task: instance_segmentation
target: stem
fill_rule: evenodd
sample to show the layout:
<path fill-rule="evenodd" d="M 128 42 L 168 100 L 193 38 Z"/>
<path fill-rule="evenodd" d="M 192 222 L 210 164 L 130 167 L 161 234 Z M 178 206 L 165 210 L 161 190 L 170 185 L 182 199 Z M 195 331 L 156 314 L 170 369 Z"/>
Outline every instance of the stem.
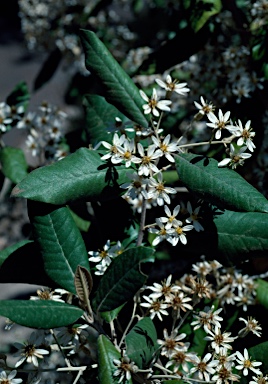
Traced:
<path fill-rule="evenodd" d="M 118 346 L 120 347 L 118 348 L 120 348 L 130 327 L 133 321 L 136 316 L 135 314 L 137 306 L 137 303 L 135 299 L 136 295 L 134 297 L 134 304 L 132 313 L 130 321 L 125 329 L 125 330 L 122 336 Z"/>
<path fill-rule="evenodd" d="M 112 340 L 117 348 L 118 345 L 117 342 L 117 337 L 114 324 L 113 320 L 111 320 L 109 324 L 110 324 L 111 334 Z"/>
<path fill-rule="evenodd" d="M 146 216 L 146 205 L 147 201 L 143 196 L 142 208 L 140 222 L 140 226 L 137 241 L 136 245 L 137 247 L 141 245 L 143 238 L 144 232 L 144 228 Z"/>
<path fill-rule="evenodd" d="M 57 344 L 60 351 L 64 359 L 66 364 L 68 367 L 72 367 L 69 361 L 66 357 L 64 351 L 63 351 L 61 346 L 58 341 L 53 330 L 54 329 L 50 329 L 50 333 L 51 333 L 56 343 Z"/>
<path fill-rule="evenodd" d="M 183 144 L 178 147 L 180 148 L 190 147 L 199 146 L 213 144 L 221 144 L 221 143 L 225 144 L 229 142 L 225 140 L 220 140 L 222 141 L 214 141 L 208 142 L 210 141 L 205 142 L 191 143 L 187 144 Z"/>

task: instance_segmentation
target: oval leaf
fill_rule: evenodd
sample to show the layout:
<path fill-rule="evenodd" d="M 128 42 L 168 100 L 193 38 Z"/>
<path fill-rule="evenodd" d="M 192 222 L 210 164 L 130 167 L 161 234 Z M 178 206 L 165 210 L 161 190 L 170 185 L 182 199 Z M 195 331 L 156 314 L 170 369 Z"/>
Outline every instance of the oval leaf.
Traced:
<path fill-rule="evenodd" d="M 89 271 L 85 268 L 79 265 L 78 266 L 75 273 L 75 280 L 74 280 L 76 292 L 78 297 L 82 304 L 83 308 L 86 308 L 90 312 L 90 308 L 89 297 L 93 286 L 93 282 L 92 277 Z"/>
<path fill-rule="evenodd" d="M 116 308 L 127 301 L 132 298 L 135 294 L 142 286 L 146 280 L 147 276 L 140 271 L 140 264 L 143 263 L 153 262 L 154 260 L 153 254 L 154 250 L 150 248 L 142 247 L 138 247 L 136 248 L 132 248 L 127 250 L 115 258 L 102 278 L 99 285 L 93 301 L 93 305 L 96 310 L 101 312 L 110 311 Z"/>
<path fill-rule="evenodd" d="M 56 209 L 44 204 L 30 202 L 29 207 L 29 215 L 33 228 L 35 238 L 40 247 L 41 252 L 44 262 L 44 268 L 49 277 L 62 287 L 72 293 L 76 293 L 74 282 L 75 273 L 78 265 L 82 266 L 89 269 L 88 256 L 83 239 L 74 221 L 68 208 L 64 207 Z"/>
<path fill-rule="evenodd" d="M 120 359 L 121 356 L 119 351 L 115 347 L 110 340 L 105 337 L 104 335 L 100 335 L 98 339 L 98 368 L 99 378 L 100 384 L 117 383 L 120 377 L 120 375 L 118 379 L 115 377 L 113 375 L 117 368 L 113 363 L 113 359 Z"/>
<path fill-rule="evenodd" d="M 257 300 L 261 305 L 267 309 L 268 309 L 268 282 L 265 281 L 261 279 L 258 279 L 257 282 Z"/>
<path fill-rule="evenodd" d="M 86 68 L 100 80 L 106 91 L 105 98 L 121 112 L 131 120 L 145 127 L 148 127 L 148 122 L 143 112 L 142 106 L 144 102 L 139 93 L 138 89 L 134 83 L 113 57 L 109 51 L 99 39 L 94 32 L 81 29 L 81 39 L 85 54 L 86 60 Z"/>
<path fill-rule="evenodd" d="M 104 97 L 96 95 L 86 95 L 84 100 L 84 104 L 86 109 L 86 131 L 88 135 L 89 142 L 94 146 L 98 143 L 102 141 L 112 141 L 112 135 L 108 133 L 116 130 L 115 122 L 116 124 L 115 117 L 119 117 L 122 121 L 125 120 L 124 115 L 119 112 L 115 107 L 107 102 Z"/>
<path fill-rule="evenodd" d="M 0 161 L 2 164 L 2 171 L 6 177 L 10 179 L 14 183 L 19 183 L 22 179 L 26 177 L 28 173 L 27 171 L 28 167 L 25 157 L 24 153 L 21 149 L 17 148 L 9 147 L 7 146 L 0 150 Z"/>
<path fill-rule="evenodd" d="M 154 325 L 151 319 L 147 317 L 139 321 L 131 330 L 128 334 L 125 339 L 126 343 L 127 356 L 133 360 L 140 369 L 146 368 L 153 358 L 156 351 L 160 347 L 157 343 L 157 333 Z"/>
<path fill-rule="evenodd" d="M 0 303 L 0 315 L 8 318 L 15 323 L 32 328 L 39 328 L 48 329 L 57 327 L 66 326 L 75 322 L 83 315 L 83 310 L 77 307 L 64 303 L 54 301 L 44 300 L 2 300 Z"/>
<path fill-rule="evenodd" d="M 176 166 L 180 181 L 184 183 L 187 188 L 198 195 L 201 198 L 217 206 L 233 210 L 255 212 L 264 212 L 268 213 L 268 202 L 266 198 L 252 186 L 241 176 L 233 170 L 225 168 L 219 168 L 216 160 L 198 155 L 185 153 L 176 157 Z"/>
<path fill-rule="evenodd" d="M 81 148 L 71 155 L 57 162 L 47 166 L 39 168 L 30 173 L 27 177 L 14 188 L 12 192 L 12 196 L 23 197 L 28 199 L 57 205 L 61 205 L 81 199 L 110 199 L 118 194 L 118 185 L 129 180 L 127 176 L 128 170 L 124 167 L 110 167 L 102 162 L 97 152 L 86 148 Z"/>

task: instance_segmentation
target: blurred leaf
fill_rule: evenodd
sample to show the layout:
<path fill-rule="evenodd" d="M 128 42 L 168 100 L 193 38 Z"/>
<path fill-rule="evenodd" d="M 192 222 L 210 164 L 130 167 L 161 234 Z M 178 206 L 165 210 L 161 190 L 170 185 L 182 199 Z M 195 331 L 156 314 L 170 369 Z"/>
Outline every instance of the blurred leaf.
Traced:
<path fill-rule="evenodd" d="M 102 161 L 97 152 L 86 148 L 81 148 L 73 154 L 53 164 L 39 168 L 33 171 L 21 182 L 12 190 L 12 196 L 17 197 L 23 197 L 32 200 L 58 205 L 64 204 L 81 199 L 95 199 L 99 200 L 106 199 L 110 199 L 118 195 L 119 188 L 118 185 L 130 179 L 126 176 L 129 171 L 124 166 L 120 167 L 112 167 Z"/>
<path fill-rule="evenodd" d="M 143 112 L 142 106 L 144 102 L 140 95 L 139 90 L 129 76 L 125 72 L 114 58 L 106 47 L 99 39 L 94 32 L 81 29 L 81 39 L 85 54 L 86 60 L 86 68 L 99 79 L 106 90 L 105 97 L 107 101 L 116 107 L 121 112 L 131 120 L 145 127 L 148 127 L 148 121 Z"/>
<path fill-rule="evenodd" d="M 89 269 L 88 256 L 83 239 L 72 217 L 68 208 L 64 207 L 58 208 L 45 204 L 36 203 L 29 201 L 29 217 L 33 227 L 33 231 L 36 241 L 39 245 L 44 262 L 44 267 L 46 272 L 50 278 L 63 288 L 72 293 L 77 293 L 74 284 L 75 273 L 78 265 Z"/>
<path fill-rule="evenodd" d="M 121 357 L 120 353 L 115 347 L 111 341 L 103 335 L 100 335 L 98 339 L 98 373 L 100 384 L 117 383 L 121 376 L 117 377 L 112 376 L 117 369 L 113 361 L 115 359 L 120 359 Z"/>
<path fill-rule="evenodd" d="M 136 363 L 136 364 L 140 369 L 147 368 L 153 357 L 156 350 L 160 347 L 157 343 L 157 335 L 155 327 L 153 322 L 150 317 L 146 317 L 139 321 L 131 330 L 127 335 L 125 340 L 126 346 L 127 356 Z"/>
<path fill-rule="evenodd" d="M 97 311 L 102 312 L 111 311 L 131 299 L 142 286 L 146 280 L 147 276 L 141 272 L 141 264 L 154 262 L 154 258 L 153 255 L 154 251 L 152 248 L 140 247 L 132 248 L 125 251 L 114 259 L 101 279 L 93 301 L 93 306 Z"/>
<path fill-rule="evenodd" d="M 195 32 L 198 32 L 205 24 L 211 17 L 219 13 L 222 7 L 221 0 L 196 0 L 193 2 L 194 1 L 189 2 L 190 8 L 190 20 L 191 26 Z"/>
<path fill-rule="evenodd" d="M 34 82 L 34 91 L 36 91 L 40 88 L 46 83 L 50 80 L 56 71 L 61 61 L 62 57 L 62 53 L 59 48 L 56 47 L 49 55 L 43 65 Z"/>
<path fill-rule="evenodd" d="M 123 114 L 119 112 L 117 108 L 107 102 L 103 97 L 96 95 L 86 95 L 84 99 L 84 103 L 86 110 L 86 131 L 88 132 L 89 142 L 94 146 L 102 141 L 106 141 L 111 142 L 113 137 L 113 133 L 109 135 L 109 131 L 115 131 L 116 125 L 115 117 L 119 117 L 122 121 L 126 119 Z"/>
<path fill-rule="evenodd" d="M 30 99 L 30 95 L 29 92 L 28 87 L 25 81 L 22 81 L 17 84 L 7 98 L 6 101 L 10 106 L 22 105 L 24 106 L 24 110 L 26 110 L 27 107 Z"/>
<path fill-rule="evenodd" d="M 27 244 L 34 242 L 30 240 L 23 240 L 6 248 L 0 251 L 0 267 L 1 267 L 5 260 L 18 249 L 26 245 Z"/>
<path fill-rule="evenodd" d="M 0 161 L 2 164 L 2 171 L 6 177 L 10 179 L 14 184 L 19 183 L 22 179 L 26 177 L 28 173 L 27 171 L 28 167 L 23 150 L 19 148 L 15 148 L 7 146 L 0 150 Z"/>
<path fill-rule="evenodd" d="M 268 282 L 267 282 L 262 279 L 257 279 L 256 284 L 257 282 L 257 300 L 261 305 L 267 309 L 268 309 Z"/>
<path fill-rule="evenodd" d="M 83 310 L 77 307 L 64 303 L 46 300 L 2 300 L 0 303 L 0 315 L 8 318 L 12 321 L 18 324 L 32 328 L 37 328 L 48 329 L 65 326 L 77 321 L 83 314 Z"/>
<path fill-rule="evenodd" d="M 205 200 L 220 207 L 239 211 L 260 212 L 264 212 L 268 213 L 268 200 L 241 176 L 233 170 L 225 168 L 219 168 L 216 160 L 198 155 L 187 153 L 176 156 L 176 166 L 180 181 L 190 190 L 200 198 Z"/>

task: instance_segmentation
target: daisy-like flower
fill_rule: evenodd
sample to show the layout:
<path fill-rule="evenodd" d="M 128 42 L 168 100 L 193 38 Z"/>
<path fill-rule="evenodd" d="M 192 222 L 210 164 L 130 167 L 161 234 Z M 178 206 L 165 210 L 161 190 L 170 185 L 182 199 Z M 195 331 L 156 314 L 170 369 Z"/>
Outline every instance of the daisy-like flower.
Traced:
<path fill-rule="evenodd" d="M 156 199 L 157 203 L 159 206 L 163 206 L 165 202 L 170 205 L 170 198 L 168 194 L 176 194 L 176 190 L 173 188 L 169 187 L 165 187 L 163 180 L 163 176 L 161 172 L 157 174 L 157 181 L 155 178 L 151 177 L 149 180 L 149 186 L 148 197 L 151 198 Z"/>
<path fill-rule="evenodd" d="M 34 157 L 38 155 L 40 151 L 41 147 L 40 146 L 40 140 L 38 132 L 34 129 L 31 129 L 30 131 L 30 135 L 28 135 L 26 141 L 25 139 L 25 143 L 28 149 L 31 150 L 32 156 Z"/>
<path fill-rule="evenodd" d="M 185 295 L 182 291 L 178 291 L 173 294 L 171 294 L 167 297 L 166 298 L 166 303 L 167 303 L 172 307 L 173 311 L 177 313 L 177 317 L 179 317 L 180 313 L 180 309 L 181 310 L 185 312 L 188 310 L 192 310 L 194 308 L 188 303 L 193 300 L 189 297 L 185 296 Z"/>
<path fill-rule="evenodd" d="M 236 124 L 236 129 L 233 133 L 237 136 L 239 136 L 237 143 L 238 146 L 243 146 L 241 145 L 246 144 L 247 147 L 252 153 L 256 147 L 252 140 L 255 136 L 255 132 L 252 132 L 251 123 L 250 119 L 245 125 L 245 127 L 243 127 L 242 123 L 239 119 L 238 121 L 238 124 Z"/>
<path fill-rule="evenodd" d="M 138 367 L 136 366 L 134 362 L 133 362 L 124 354 L 119 361 L 119 359 L 114 359 L 113 362 L 117 369 L 114 371 L 113 376 L 118 377 L 119 377 L 118 383 L 125 382 L 125 380 L 129 381 L 131 378 L 131 374 L 136 372 L 138 371 Z"/>
<path fill-rule="evenodd" d="M 244 322 L 247 325 L 242 329 L 240 330 L 238 334 L 240 337 L 244 337 L 250 332 L 251 332 L 256 335 L 256 336 L 261 337 L 261 333 L 260 332 L 262 329 L 263 328 L 259 325 L 257 320 L 251 317 L 248 317 L 248 320 L 245 319 L 241 317 L 240 316 L 239 320 Z"/>
<path fill-rule="evenodd" d="M 119 149 L 117 148 L 121 147 L 126 139 L 125 135 L 123 135 L 119 137 L 117 133 L 115 133 L 113 137 L 113 139 L 112 144 L 108 143 L 109 142 L 102 141 L 101 143 L 105 148 L 109 150 L 109 152 L 101 157 L 101 160 L 106 160 L 110 159 L 113 164 L 117 164 L 121 162 L 123 160 L 122 159 L 119 155 Z"/>
<path fill-rule="evenodd" d="M 174 228 L 167 229 L 167 233 L 172 237 L 172 245 L 175 246 L 177 245 L 180 240 L 183 245 L 187 244 L 186 232 L 191 230 L 195 227 L 192 225 L 190 225 L 182 226 L 182 223 L 178 221 L 174 220 L 173 227 Z"/>
<path fill-rule="evenodd" d="M 215 137 L 216 139 L 220 139 L 221 137 L 221 132 L 223 129 L 227 129 L 228 130 L 232 133 L 234 129 L 234 127 L 233 126 L 228 124 L 229 123 L 230 111 L 227 111 L 223 116 L 223 113 L 221 109 L 219 109 L 218 118 L 217 118 L 215 114 L 211 112 L 207 116 L 210 122 L 211 123 L 207 123 L 207 126 L 213 128 L 215 131 L 216 129 Z"/>
<path fill-rule="evenodd" d="M 216 326 L 214 332 L 208 329 L 207 332 L 210 336 L 207 336 L 203 339 L 211 341 L 211 346 L 215 351 L 218 355 L 222 349 L 232 349 L 232 346 L 228 343 L 232 343 L 237 337 L 231 337 L 231 332 L 227 332 L 221 333 L 220 327 Z"/>
<path fill-rule="evenodd" d="M 176 292 L 180 289 L 179 286 L 172 284 L 171 283 L 172 275 L 169 275 L 168 278 L 161 282 L 161 284 L 157 283 L 153 283 L 153 286 L 148 286 L 147 289 L 149 289 L 154 292 L 149 295 L 149 296 L 155 299 L 157 299 L 163 296 L 166 298 L 170 296 L 172 293 Z"/>
<path fill-rule="evenodd" d="M 252 155 L 248 153 L 246 153 L 244 152 L 248 149 L 247 148 L 246 146 L 239 148 L 234 148 L 233 144 L 230 144 L 230 157 L 228 158 L 223 159 L 222 161 L 218 163 L 218 167 L 222 167 L 228 165 L 230 165 L 232 169 L 237 169 L 235 168 L 239 165 L 243 166 L 245 159 L 247 159 L 251 157 Z"/>
<path fill-rule="evenodd" d="M 125 161 L 125 165 L 127 168 L 129 167 L 134 163 L 136 164 L 141 162 L 141 159 L 137 157 L 134 155 L 135 149 L 135 144 L 133 138 L 131 141 L 125 140 L 123 144 L 123 145 L 118 147 L 118 154 L 122 161 Z"/>
<path fill-rule="evenodd" d="M 260 374 L 260 375 L 253 377 L 252 376 L 253 380 L 249 381 L 249 384 L 266 384 L 268 381 L 268 377 L 267 375 L 263 376 L 263 374 Z"/>
<path fill-rule="evenodd" d="M 238 351 L 236 352 L 238 365 L 235 368 L 239 370 L 243 370 L 243 375 L 246 376 L 248 375 L 249 371 L 250 370 L 254 372 L 255 374 L 260 375 L 261 373 L 260 369 L 256 368 L 257 367 L 263 364 L 261 363 L 263 362 L 251 361 L 248 352 L 248 351 L 245 347 L 244 352 L 244 356 Z"/>
<path fill-rule="evenodd" d="M 161 348 L 161 355 L 163 355 L 169 358 L 176 352 L 182 350 L 184 350 L 185 346 L 185 343 L 180 341 L 183 340 L 186 336 L 185 332 L 178 335 L 177 336 L 177 331 L 175 330 L 172 331 L 170 337 L 168 334 L 166 329 L 164 329 L 163 332 L 164 336 L 164 340 L 157 340 L 157 343 L 160 344 Z"/>
<path fill-rule="evenodd" d="M 22 382 L 23 380 L 19 378 L 15 379 L 17 372 L 16 370 L 12 370 L 7 376 L 7 373 L 4 371 L 3 370 L 0 374 L 0 384 L 18 384 Z"/>
<path fill-rule="evenodd" d="M 171 92 L 175 92 L 180 95 L 185 96 L 191 90 L 185 86 L 187 86 L 187 83 L 178 83 L 180 82 L 176 79 L 172 81 L 172 79 L 170 75 L 168 75 L 166 76 L 166 80 L 165 82 L 160 79 L 155 79 L 156 83 L 161 87 L 165 89 L 166 91 Z"/>
<path fill-rule="evenodd" d="M 158 110 L 170 112 L 170 107 L 168 106 L 172 103 L 171 102 L 170 100 L 158 100 L 156 89 L 154 87 L 153 91 L 152 96 L 150 99 L 142 90 L 140 90 L 140 94 L 142 98 L 147 102 L 142 106 L 144 110 L 144 114 L 148 114 L 152 113 L 155 117 L 159 117 L 161 115 L 160 114 Z"/>
<path fill-rule="evenodd" d="M 111 260 L 114 256 L 110 251 L 109 253 L 110 247 L 110 240 L 108 240 L 104 246 L 102 250 L 94 251 L 89 251 L 88 254 L 92 256 L 89 259 L 89 261 L 96 263 L 97 263 L 101 262 L 102 264 L 107 266 L 110 265 L 110 264 L 112 260 Z"/>
<path fill-rule="evenodd" d="M 138 143 L 137 146 L 139 154 L 142 160 L 138 170 L 138 173 L 141 177 L 141 175 L 148 176 L 152 173 L 157 173 L 160 171 L 159 170 L 154 163 L 155 163 L 156 159 L 160 158 L 162 155 L 162 153 L 160 149 L 154 150 L 156 149 L 155 145 L 150 145 L 147 149 L 147 153 L 146 155 L 143 147 L 141 143 Z"/>
<path fill-rule="evenodd" d="M 210 381 L 210 374 L 214 374 L 215 372 L 214 366 L 218 365 L 218 361 L 216 360 L 208 361 L 211 359 L 212 355 L 211 353 L 207 353 L 202 360 L 200 357 L 196 356 L 196 361 L 193 362 L 194 366 L 195 367 L 191 367 L 190 374 L 197 372 L 198 374 L 198 378 L 201 380 L 205 380 L 206 382 Z"/>
<path fill-rule="evenodd" d="M 224 320 L 223 319 L 223 318 L 217 315 L 222 311 L 222 308 L 218 309 L 217 310 L 213 312 L 214 308 L 212 305 L 212 308 L 206 310 L 206 307 L 204 311 L 200 311 L 197 315 L 193 315 L 196 320 L 191 323 L 192 326 L 194 326 L 194 330 L 201 328 L 203 326 L 205 331 L 208 333 L 208 331 L 212 329 L 212 326 L 217 326 L 219 329 L 221 326 L 220 321 Z"/>
<path fill-rule="evenodd" d="M 161 150 L 163 156 L 164 155 L 165 156 L 167 160 L 173 163 L 175 162 L 174 158 L 172 155 L 172 153 L 174 153 L 178 152 L 178 147 L 177 142 L 170 142 L 171 138 L 171 136 L 169 133 L 164 139 L 163 141 L 159 139 L 158 139 L 154 136 L 151 137 L 153 142 L 155 146 Z"/>
<path fill-rule="evenodd" d="M 148 308 L 148 309 L 150 313 L 150 317 L 152 320 L 156 316 L 158 317 L 161 322 L 163 320 L 161 315 L 168 315 L 168 312 L 165 310 L 168 308 L 168 304 L 162 302 L 156 299 L 151 298 L 153 297 L 144 296 L 142 297 L 148 302 L 141 303 L 140 305 L 144 307 Z"/>
<path fill-rule="evenodd" d="M 51 289 L 47 288 L 37 289 L 37 296 L 30 296 L 30 300 L 49 300 L 61 302 L 63 302 L 65 301 L 61 299 L 61 294 L 55 294 L 56 292 L 56 288 L 53 292 Z M 65 293 L 68 293 L 66 290 Z"/>
<path fill-rule="evenodd" d="M 204 230 L 203 226 L 199 223 L 199 219 L 200 217 L 198 216 L 200 208 L 200 206 L 196 208 L 193 210 L 190 202 L 188 200 L 187 205 L 187 209 L 190 215 L 191 216 L 186 219 L 186 223 L 192 223 L 194 227 L 194 229 L 198 232 L 199 232 Z"/>
<path fill-rule="evenodd" d="M 247 311 L 247 306 L 255 304 L 255 299 L 252 295 L 252 292 L 246 290 L 244 291 L 239 291 L 237 296 L 235 296 L 234 300 L 237 301 L 237 306 L 242 306 L 243 310 L 243 311 Z"/>
<path fill-rule="evenodd" d="M 9 105 L 4 102 L 1 102 L 0 105 L 0 132 L 6 132 L 7 128 L 8 125 L 12 123 L 11 113 L 11 109 Z"/>
<path fill-rule="evenodd" d="M 228 384 L 231 382 L 240 380 L 240 376 L 236 374 L 232 373 L 232 362 L 228 362 L 226 363 L 217 367 L 217 372 L 212 378 L 213 382 L 215 379 L 216 384 Z"/>
<path fill-rule="evenodd" d="M 192 289 L 192 293 L 196 295 L 200 298 L 211 298 L 212 288 L 211 290 L 211 285 L 206 279 L 202 277 L 203 278 L 197 278 L 197 280 L 193 279 L 190 280 L 190 284 Z"/>
<path fill-rule="evenodd" d="M 185 373 L 189 373 L 189 364 L 187 363 L 192 363 L 192 365 L 195 361 L 196 363 L 197 357 L 195 352 L 187 352 L 187 350 L 178 350 L 180 351 L 175 351 L 171 356 L 169 361 L 167 362 L 166 367 L 167 369 L 171 366 L 174 373 L 176 373 L 181 374 L 180 370 L 182 369 Z"/>
<path fill-rule="evenodd" d="M 58 331 L 57 336 L 60 340 L 62 345 L 66 346 L 67 345 L 71 342 L 79 343 L 79 336 L 83 330 L 88 328 L 88 325 L 86 324 L 81 324 L 83 325 L 77 324 L 66 327 L 62 327 L 58 328 Z"/>
<path fill-rule="evenodd" d="M 163 223 L 166 223 L 166 229 L 170 229 L 172 226 L 173 221 L 175 220 L 180 211 L 180 205 L 177 205 L 174 209 L 172 213 L 167 205 L 165 205 L 164 208 L 165 212 L 167 216 L 168 217 L 162 217 L 158 219 Z M 180 222 L 180 225 L 183 225 L 181 224 L 183 223 L 178 220 L 176 220 L 176 222 Z"/>
<path fill-rule="evenodd" d="M 200 99 L 201 104 L 195 101 L 194 102 L 195 106 L 198 110 L 198 112 L 194 119 L 198 120 L 201 119 L 205 114 L 208 115 L 209 113 L 213 113 L 215 109 L 215 107 L 210 101 L 209 103 L 204 100 L 203 96 L 201 96 Z"/>
<path fill-rule="evenodd" d="M 172 243 L 172 237 L 169 235 L 165 226 L 160 220 L 159 218 L 156 218 L 156 224 L 159 228 L 160 229 L 152 228 L 152 227 L 148 229 L 149 232 L 157 235 L 154 239 L 152 243 L 153 247 L 154 246 L 158 245 L 161 241 L 166 240 Z"/>
<path fill-rule="evenodd" d="M 193 264 L 192 265 L 192 270 L 198 274 L 204 277 L 211 272 L 212 268 L 209 262 L 205 261 L 204 261 Z"/>
<path fill-rule="evenodd" d="M 137 173 L 133 173 L 127 175 L 131 180 L 131 182 L 125 183 L 120 186 L 120 188 L 124 189 L 128 189 L 127 190 L 125 194 L 126 196 L 130 196 L 133 199 L 137 198 L 140 194 L 146 199 L 148 199 L 148 194 L 146 190 L 148 183 L 148 179 L 138 175 Z"/>
<path fill-rule="evenodd" d="M 14 346 L 20 351 L 15 354 L 15 356 L 21 355 L 19 356 L 22 356 L 19 360 L 15 365 L 16 368 L 24 362 L 31 363 L 36 367 L 38 367 L 38 359 L 43 359 L 45 355 L 49 354 L 49 351 L 45 349 L 39 348 L 36 347 L 41 344 L 41 340 L 40 338 L 36 338 L 34 331 L 30 336 L 29 340 L 23 344 L 19 343 L 14 343 Z"/>
<path fill-rule="evenodd" d="M 17 124 L 16 127 L 18 129 L 29 129 L 33 127 L 34 127 L 34 121 L 36 117 L 36 114 L 32 112 L 28 112 L 27 115 L 26 115 L 22 118 L 20 120 Z"/>

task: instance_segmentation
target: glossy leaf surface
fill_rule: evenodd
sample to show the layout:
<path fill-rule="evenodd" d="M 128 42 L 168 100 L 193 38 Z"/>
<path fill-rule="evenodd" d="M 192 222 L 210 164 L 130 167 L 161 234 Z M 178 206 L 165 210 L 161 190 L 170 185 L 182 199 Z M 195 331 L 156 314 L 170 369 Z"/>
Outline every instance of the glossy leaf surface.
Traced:
<path fill-rule="evenodd" d="M 22 197 L 33 200 L 58 205 L 66 204 L 68 202 L 75 201 L 81 199 L 97 199 L 99 200 L 112 198 L 118 191 L 115 187 L 130 179 L 125 175 L 130 172 L 124 166 L 115 168 L 111 168 L 100 160 L 99 154 L 95 151 L 85 148 L 81 148 L 71 155 L 57 162 L 45 167 L 39 168 L 30 173 L 27 177 L 14 188 L 12 192 L 12 196 Z"/>
<path fill-rule="evenodd" d="M 176 157 L 176 166 L 180 181 L 190 190 L 198 195 L 197 196 L 209 202 L 218 206 L 236 211 L 263 212 L 268 212 L 268 203 L 267 199 L 234 170 L 218 167 L 218 162 L 214 159 L 188 153 L 184 153 Z"/>
<path fill-rule="evenodd" d="M 34 202 L 30 202 L 29 207 L 29 215 L 33 227 L 35 239 L 39 245 L 44 262 L 44 268 L 49 277 L 61 287 L 73 293 L 76 293 L 74 283 L 75 273 L 78 265 L 89 269 L 88 256 L 81 234 L 74 221 L 68 208 L 64 207 L 58 208 L 44 204 L 39 204 Z"/>
<path fill-rule="evenodd" d="M 98 368 L 99 378 L 100 384 L 118 383 L 120 375 L 117 380 L 113 375 L 117 368 L 113 363 L 113 359 L 120 359 L 121 356 L 119 352 L 115 347 L 111 341 L 103 335 L 100 335 L 97 342 L 98 346 Z"/>
<path fill-rule="evenodd" d="M 156 350 L 159 348 L 159 344 L 157 344 L 157 333 L 153 322 L 148 316 L 139 321 L 131 330 L 126 337 L 126 348 L 128 357 L 135 362 L 137 366 L 141 369 L 146 368 L 152 359 Z"/>
<path fill-rule="evenodd" d="M 57 327 L 66 326 L 78 320 L 83 314 L 83 310 L 77 307 L 64 303 L 46 300 L 2 300 L 0 303 L 0 315 L 8 318 L 16 323 L 27 327 L 48 329 Z"/>
<path fill-rule="evenodd" d="M 148 122 L 143 112 L 142 106 L 144 102 L 139 93 L 139 90 L 131 79 L 121 67 L 105 46 L 99 39 L 94 32 L 82 29 L 80 33 L 86 59 L 86 68 L 99 79 L 105 89 L 105 99 L 131 120 L 145 127 L 148 127 Z"/>
<path fill-rule="evenodd" d="M 93 301 L 93 306 L 97 311 L 104 312 L 113 310 L 133 297 L 140 287 L 141 288 L 145 281 L 147 276 L 141 272 L 142 267 L 141 264 L 146 263 L 152 263 L 154 260 L 153 254 L 154 250 L 150 248 L 142 247 L 138 247 L 127 250 L 115 258 L 102 278 L 100 282 Z"/>

